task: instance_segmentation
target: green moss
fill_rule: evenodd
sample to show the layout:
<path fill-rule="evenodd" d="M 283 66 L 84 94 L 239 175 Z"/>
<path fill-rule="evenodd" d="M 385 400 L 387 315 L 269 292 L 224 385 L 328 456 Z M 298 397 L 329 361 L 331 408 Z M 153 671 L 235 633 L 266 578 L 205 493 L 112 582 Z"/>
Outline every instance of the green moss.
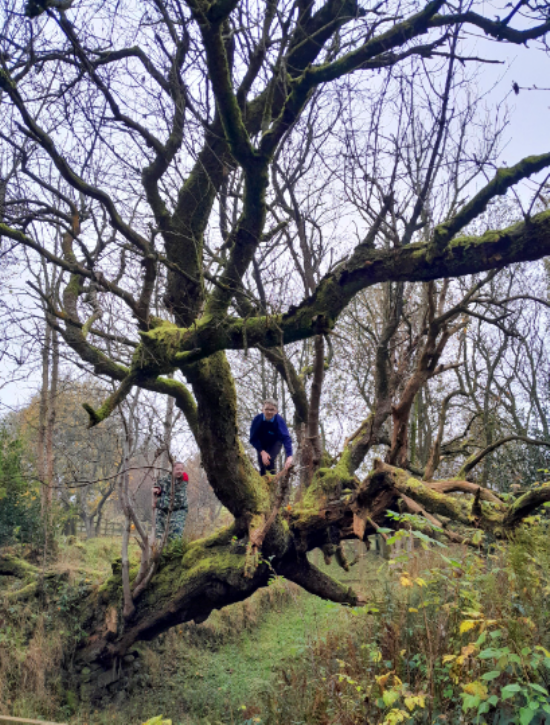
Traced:
<path fill-rule="evenodd" d="M 0 556 L 0 574 L 18 577 L 23 579 L 32 578 L 37 575 L 39 570 L 34 566 L 22 558 L 7 553 Z"/>
<path fill-rule="evenodd" d="M 181 564 L 185 569 L 189 569 L 193 567 L 201 558 L 205 554 L 202 548 L 198 546 L 191 546 L 184 555 L 181 560 Z"/>
<path fill-rule="evenodd" d="M 179 350 L 183 339 L 190 332 L 168 321 L 154 318 L 153 329 L 139 332 L 143 343 L 137 347 L 132 358 L 132 367 L 144 370 L 150 369 L 156 373 L 163 371 L 170 372 L 175 368 L 174 357 Z"/>
<path fill-rule="evenodd" d="M 494 523 L 495 525 L 502 524 L 502 512 L 497 510 L 490 502 L 480 501 L 481 508 L 483 517 L 486 521 Z"/>
<path fill-rule="evenodd" d="M 81 286 L 81 277 L 75 274 L 71 275 L 70 279 L 65 289 L 65 293 L 69 293 L 71 295 L 76 298 L 79 295 Z M 70 261 L 76 262 L 76 258 Z"/>
<path fill-rule="evenodd" d="M 192 587 L 205 577 L 221 577 L 226 578 L 234 573 L 237 577 L 241 577 L 245 561 L 244 557 L 241 552 L 233 551 L 227 546 L 211 548 L 194 544 L 186 552 L 180 561 L 172 560 L 168 565 L 164 565 L 153 579 L 149 588 L 146 592 L 146 606 L 153 606 L 157 608 L 162 600 L 173 598 L 175 591 L 187 587 Z"/>
<path fill-rule="evenodd" d="M 303 500 L 303 508 L 316 510 L 327 502 L 331 498 L 339 498 L 343 489 L 355 487 L 356 481 L 355 477 L 351 471 L 351 450 L 346 448 L 337 464 L 331 468 L 321 467 L 316 473 L 311 484 L 306 493 Z"/>
<path fill-rule="evenodd" d="M 234 535 L 235 527 L 231 526 L 219 531 L 207 538 L 195 541 L 190 544 L 179 542 L 166 550 L 163 554 L 160 569 L 154 577 L 145 595 L 148 607 L 159 600 L 172 598 L 176 589 L 191 585 L 193 581 L 206 575 L 216 576 L 233 570 L 240 576 L 244 565 L 244 557 L 240 551 L 234 550 L 230 545 Z"/>
<path fill-rule="evenodd" d="M 4 593 L 4 597 L 10 602 L 15 601 L 20 601 L 28 599 L 36 595 L 38 588 L 38 584 L 36 581 L 27 584 L 23 587 L 17 590 L 9 591 Z"/>

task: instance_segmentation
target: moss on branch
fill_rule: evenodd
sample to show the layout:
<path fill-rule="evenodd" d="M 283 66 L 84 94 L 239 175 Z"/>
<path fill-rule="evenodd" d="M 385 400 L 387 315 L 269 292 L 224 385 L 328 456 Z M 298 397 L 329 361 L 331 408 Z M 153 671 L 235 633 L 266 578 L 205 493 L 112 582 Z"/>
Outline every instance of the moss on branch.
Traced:
<path fill-rule="evenodd" d="M 291 307 L 284 315 L 249 317 L 245 319 L 232 317 L 221 312 L 201 317 L 189 328 L 180 328 L 167 321 L 157 321 L 152 330 L 141 332 L 142 344 L 135 350 L 133 366 L 156 374 L 188 365 L 224 349 L 241 349 L 258 346 L 273 347 L 305 339 L 318 334 L 318 319 L 323 318 L 326 333 L 330 331 L 339 315 L 355 295 L 362 290 L 375 284 L 390 281 L 427 281 L 444 277 L 454 277 L 502 267 L 515 262 L 534 260 L 550 254 L 550 210 L 501 230 L 491 230 L 480 236 L 458 236 L 445 247 L 445 253 L 430 261 L 431 245 L 426 243 L 419 243 L 387 252 L 357 247 L 350 259 L 322 280 L 314 293 L 297 307 Z"/>
<path fill-rule="evenodd" d="M 342 492 L 346 489 L 355 489 L 359 482 L 351 469 L 351 451 L 346 449 L 334 467 L 322 467 L 316 472 L 311 484 L 307 490 L 303 500 L 303 509 L 318 510 L 326 506 L 330 501 L 338 500 L 342 497 Z"/>
<path fill-rule="evenodd" d="M 505 194 L 510 188 L 521 180 L 550 166 L 550 153 L 527 157 L 512 167 L 498 169 L 493 179 L 482 189 L 451 219 L 441 224 L 434 230 L 429 259 L 441 254 L 454 235 L 486 210 L 489 202 L 497 196 Z"/>
<path fill-rule="evenodd" d="M 505 525 L 511 527 L 516 525 L 542 505 L 550 500 L 550 481 L 522 495 L 511 505 L 504 518 Z"/>

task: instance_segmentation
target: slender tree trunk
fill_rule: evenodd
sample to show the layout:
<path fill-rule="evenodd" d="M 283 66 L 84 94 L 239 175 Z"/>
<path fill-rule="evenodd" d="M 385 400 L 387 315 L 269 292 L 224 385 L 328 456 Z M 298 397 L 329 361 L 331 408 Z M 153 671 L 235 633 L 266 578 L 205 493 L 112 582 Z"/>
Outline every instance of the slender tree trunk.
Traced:
<path fill-rule="evenodd" d="M 492 413 L 485 419 L 487 420 L 485 428 L 486 443 L 485 447 L 489 447 L 493 443 L 494 437 L 493 433 L 494 429 L 494 421 Z M 484 460 L 481 476 L 481 484 L 486 487 L 489 480 L 492 463 L 492 456 L 488 455 Z"/>
<path fill-rule="evenodd" d="M 127 431 L 124 442 L 124 451 L 123 455 L 124 459 L 123 469 L 120 479 L 120 498 L 125 520 L 123 531 L 121 558 L 121 565 L 122 583 L 124 604 L 123 607 L 123 616 L 126 618 L 130 617 L 134 610 L 133 598 L 132 598 L 129 574 L 129 554 L 128 550 L 129 544 L 132 521 L 130 509 L 129 494 L 129 472 L 130 444 Z"/>
<path fill-rule="evenodd" d="M 265 356 L 263 352 L 261 352 L 261 372 L 262 394 L 262 401 L 268 397 L 267 393 L 266 370 L 266 365 Z"/>
<path fill-rule="evenodd" d="M 168 396 L 166 403 L 166 407 L 163 425 L 164 449 L 161 461 L 161 466 L 167 470 L 171 468 L 170 461 L 170 455 L 173 429 L 174 419 L 174 399 L 172 396 Z M 173 373 L 167 377 L 173 378 Z"/>
<path fill-rule="evenodd" d="M 92 539 L 96 536 L 94 525 L 94 515 L 84 515 L 84 519 L 85 529 L 86 540 Z"/>
<path fill-rule="evenodd" d="M 237 421 L 237 407 L 235 385 L 225 353 L 219 352 L 196 364 L 186 372 L 197 401 L 198 430 L 197 441 L 201 453 L 201 457 L 209 482 L 220 501 L 238 519 L 243 515 L 247 516 L 266 511 L 268 507 L 267 489 L 246 454 L 240 442 Z"/>
<path fill-rule="evenodd" d="M 47 417 L 45 441 L 46 455 L 46 485 L 47 509 L 50 510 L 53 494 L 54 472 L 54 452 L 53 445 L 56 414 L 57 396 L 59 373 L 59 340 L 57 330 L 52 330 L 51 336 L 52 344 L 52 355 L 51 378 L 50 388 L 48 398 L 48 413 Z"/>
<path fill-rule="evenodd" d="M 46 425 L 48 410 L 49 378 L 50 370 L 50 352 L 52 328 L 45 322 L 45 328 L 44 341 L 42 349 L 42 382 L 40 394 L 37 445 L 37 463 L 38 475 L 41 485 L 41 505 L 43 518 L 47 518 L 48 502 L 48 489 L 46 485 L 46 458 L 45 451 Z"/>
<path fill-rule="evenodd" d="M 314 342 L 315 348 L 315 353 L 312 385 L 310 399 L 308 423 L 308 442 L 311 449 L 311 475 L 317 470 L 322 456 L 322 445 L 320 433 L 320 424 L 319 420 L 320 412 L 320 403 L 324 378 L 324 339 L 323 335 L 317 335 Z"/>
<path fill-rule="evenodd" d="M 4 222 L 5 218 L 5 203 L 7 191 L 7 183 L 8 183 L 6 178 L 0 177 L 0 222 Z M 0 236 L 0 251 L 2 247 L 2 236 Z"/>

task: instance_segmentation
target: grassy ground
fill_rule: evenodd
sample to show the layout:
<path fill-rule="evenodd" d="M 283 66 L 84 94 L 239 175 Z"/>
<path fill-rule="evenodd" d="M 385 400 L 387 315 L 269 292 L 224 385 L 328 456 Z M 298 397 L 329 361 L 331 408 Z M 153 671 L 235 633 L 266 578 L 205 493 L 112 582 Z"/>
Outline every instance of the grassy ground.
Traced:
<path fill-rule="evenodd" d="M 111 573 L 111 563 L 116 557 L 120 557 L 120 537 L 100 537 L 84 541 L 74 537 L 67 537 L 59 541 L 56 561 L 53 568 L 59 571 L 66 572 L 73 576 L 80 576 L 84 573 L 93 581 L 101 581 Z M 139 546 L 132 541 L 129 548 L 129 555 L 136 560 L 139 558 Z"/>

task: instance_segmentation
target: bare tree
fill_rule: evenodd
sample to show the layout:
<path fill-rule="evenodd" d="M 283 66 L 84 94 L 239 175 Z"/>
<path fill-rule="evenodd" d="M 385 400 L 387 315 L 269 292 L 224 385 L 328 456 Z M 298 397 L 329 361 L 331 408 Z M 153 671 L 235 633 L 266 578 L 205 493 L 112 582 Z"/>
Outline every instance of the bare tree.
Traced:
<path fill-rule="evenodd" d="M 96 6 L 29 0 L 23 19 L 8 0 L 0 44 L 0 87 L 5 118 L 2 144 L 22 160 L 15 179 L 8 184 L 0 234 L 63 271 L 58 300 L 42 295 L 55 328 L 80 365 L 115 383 L 117 389 L 99 406 L 86 405 L 91 427 L 103 423 L 138 388 L 173 397 L 195 438 L 210 485 L 235 520 L 231 526 L 157 566 L 145 557 L 136 581 L 130 583 L 128 558 L 123 556 L 124 616 L 114 628 L 108 595 L 84 624 L 96 633 L 79 656 L 108 662 L 123 654 L 137 639 L 150 637 L 180 621 L 205 619 L 212 609 L 246 597 L 268 581 L 273 569 L 315 594 L 354 605 L 358 595 L 309 563 L 306 552 L 333 539 L 368 535 L 397 501 L 438 524 L 437 514 L 470 526 L 473 508 L 467 501 L 441 495 L 438 482 L 420 482 L 392 464 L 407 462 L 410 417 L 417 395 L 440 370 L 445 347 L 461 325 L 460 310 L 477 292 L 476 285 L 444 308 L 448 283 L 434 280 L 491 273 L 511 264 L 541 258 L 550 251 L 550 217 L 529 207 L 527 217 L 514 226 L 478 233 L 468 228 L 497 196 L 550 166 L 550 153 L 532 156 L 503 169 L 491 169 L 492 155 L 476 160 L 476 174 L 454 173 L 455 188 L 435 211 L 428 208 L 439 178 L 462 154 L 451 154 L 454 80 L 466 58 L 461 36 L 470 28 L 505 43 L 542 42 L 550 26 L 543 8 L 522 3 L 495 20 L 478 13 L 482 3 L 415 2 L 405 9 L 398 1 L 366 8 L 355 2 L 253 6 L 240 3 L 160 0 L 129 6 L 102 25 L 91 21 Z M 374 134 L 383 151 L 366 158 L 367 197 L 356 240 L 335 222 L 330 263 L 316 267 L 307 211 L 284 169 L 284 148 L 309 145 L 307 115 L 314 97 L 328 106 L 334 90 L 342 94 L 355 82 L 357 111 L 371 112 L 360 100 L 371 82 L 389 103 L 368 119 L 372 128 L 383 129 L 382 110 L 398 106 L 396 133 Z M 301 506 L 283 518 L 281 499 L 254 470 L 238 437 L 236 391 L 226 351 L 277 350 L 291 390 L 285 347 L 313 337 L 317 342 L 307 423 L 312 452 L 312 479 Z M 379 328 L 374 365 L 374 406 L 335 464 L 320 467 L 318 414 L 325 341 L 345 308 L 360 292 L 383 284 L 384 312 Z M 460 480 L 452 486 L 474 496 L 475 526 L 496 533 L 510 529 L 550 495 L 548 488 L 506 507 L 490 490 Z M 255 262 L 274 270 L 279 255 L 285 295 L 267 307 L 251 279 Z M 391 417 L 393 426 L 389 458 L 362 482 L 355 475 Z M 414 336 L 403 334 L 405 288 L 415 282 L 425 283 Z M 406 108 L 421 84 L 430 84 L 434 113 L 421 129 Z M 325 142 L 327 166 L 355 152 L 349 133 Z M 126 512 L 144 542 L 147 536 L 130 508 L 124 476 L 120 491 Z M 318 166 L 298 163 L 302 185 L 314 182 Z M 286 245 L 262 260 L 262 247 L 280 236 Z M 487 177 L 475 194 L 470 183 L 480 169 Z M 62 229 L 62 249 L 55 253 L 53 230 Z M 274 292 L 262 278 L 266 302 Z M 400 147 L 404 132 L 416 142 Z M 295 262 L 302 284 L 290 273 Z M 447 536 L 464 540 L 449 528 Z"/>

